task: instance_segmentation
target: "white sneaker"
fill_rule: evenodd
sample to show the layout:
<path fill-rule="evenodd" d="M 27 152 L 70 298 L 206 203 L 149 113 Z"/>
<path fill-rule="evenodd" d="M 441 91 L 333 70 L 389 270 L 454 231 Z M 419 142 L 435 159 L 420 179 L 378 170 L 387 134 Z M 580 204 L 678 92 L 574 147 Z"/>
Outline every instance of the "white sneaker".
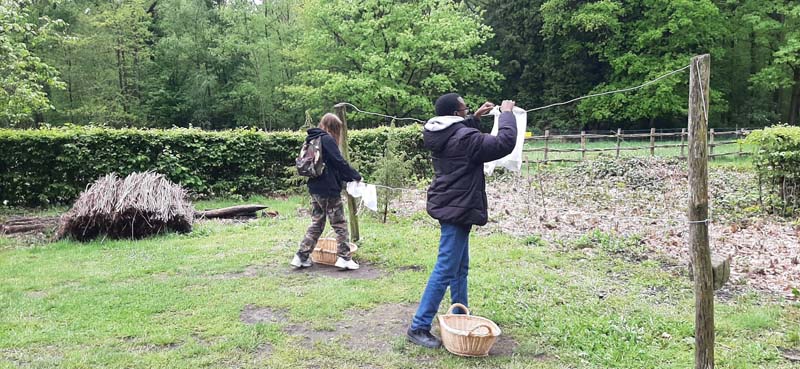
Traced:
<path fill-rule="evenodd" d="M 338 256 L 335 266 L 341 269 L 345 269 L 354 270 L 359 269 L 359 264 L 357 263 L 353 260 L 346 260 Z"/>
<path fill-rule="evenodd" d="M 301 261 L 300 257 L 296 254 L 295 254 L 290 264 L 296 268 L 300 268 L 311 267 L 313 264 L 310 258 L 310 257 L 305 261 Z"/>

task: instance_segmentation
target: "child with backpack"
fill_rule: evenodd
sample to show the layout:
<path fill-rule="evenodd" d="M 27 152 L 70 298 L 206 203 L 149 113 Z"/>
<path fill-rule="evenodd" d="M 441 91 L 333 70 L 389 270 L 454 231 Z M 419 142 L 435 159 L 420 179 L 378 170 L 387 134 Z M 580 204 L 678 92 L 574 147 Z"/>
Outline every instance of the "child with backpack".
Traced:
<path fill-rule="evenodd" d="M 312 221 L 299 247 L 290 264 L 298 269 L 312 266 L 310 255 L 323 231 L 327 217 L 337 236 L 337 259 L 335 266 L 341 269 L 355 270 L 359 268 L 358 264 L 352 260 L 349 244 L 349 236 L 341 194 L 343 182 L 361 181 L 361 175 L 349 165 L 342 155 L 339 149 L 343 124 L 335 114 L 327 113 L 322 118 L 318 127 L 307 130 L 307 136 L 300 155 L 297 159 L 297 167 L 299 174 L 309 177 L 307 185 L 312 198 L 311 202 L 312 208 L 311 216 Z"/>

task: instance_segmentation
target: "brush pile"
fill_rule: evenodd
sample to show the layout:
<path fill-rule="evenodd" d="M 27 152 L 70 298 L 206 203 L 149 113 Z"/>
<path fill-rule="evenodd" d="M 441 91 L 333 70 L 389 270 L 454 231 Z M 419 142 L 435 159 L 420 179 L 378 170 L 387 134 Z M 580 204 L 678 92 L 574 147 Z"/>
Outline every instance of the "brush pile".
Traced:
<path fill-rule="evenodd" d="M 193 206 L 187 198 L 187 193 L 182 187 L 171 182 L 161 174 L 149 172 L 131 174 L 123 179 L 111 173 L 97 180 L 84 191 L 70 210 L 61 217 L 59 227 L 56 233 L 56 240 L 69 237 L 81 241 L 87 241 L 102 236 L 114 239 L 125 238 L 138 239 L 170 231 L 186 233 L 191 231 L 194 214 Z"/>

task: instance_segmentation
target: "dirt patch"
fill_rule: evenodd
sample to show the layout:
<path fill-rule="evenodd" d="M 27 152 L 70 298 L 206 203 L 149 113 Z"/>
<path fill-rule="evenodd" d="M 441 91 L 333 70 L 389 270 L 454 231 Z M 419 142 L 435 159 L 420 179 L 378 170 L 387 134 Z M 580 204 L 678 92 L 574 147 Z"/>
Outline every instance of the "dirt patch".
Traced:
<path fill-rule="evenodd" d="M 273 350 L 273 346 L 271 344 L 267 343 L 261 343 L 256 349 L 255 356 L 256 360 L 261 361 L 268 359 L 272 354 Z"/>
<path fill-rule="evenodd" d="M 44 298 L 48 296 L 48 293 L 44 291 L 29 291 L 31 292 L 26 292 L 26 296 L 33 299 L 40 299 Z"/>
<path fill-rule="evenodd" d="M 317 263 L 309 268 L 298 268 L 287 267 L 284 274 L 289 275 L 299 275 L 320 276 L 344 279 L 376 279 L 385 275 L 386 273 L 377 267 L 365 262 L 362 262 L 359 269 L 355 270 L 342 270 L 333 266 Z"/>
<path fill-rule="evenodd" d="M 406 266 L 402 266 L 396 269 L 399 271 L 412 271 L 416 272 L 424 270 L 424 267 L 419 265 L 410 265 Z"/>
<path fill-rule="evenodd" d="M 264 307 L 260 307 L 248 304 L 244 308 L 240 313 L 240 320 L 245 323 L 249 324 L 266 323 L 283 323 L 287 321 L 285 310 L 281 310 Z"/>
<path fill-rule="evenodd" d="M 346 318 L 332 324 L 332 328 L 325 330 L 314 330 L 306 324 L 287 324 L 282 328 L 286 333 L 300 338 L 305 342 L 304 346 L 310 347 L 315 343 L 337 343 L 345 347 L 354 347 L 375 353 L 386 353 L 391 352 L 397 348 L 405 341 L 405 333 L 416 310 L 416 305 L 404 304 L 384 304 L 367 311 L 357 310 L 351 310 L 346 313 Z M 246 305 L 240 314 L 240 321 L 249 324 L 266 323 L 283 324 L 287 322 L 287 314 L 285 310 Z M 549 358 L 547 354 L 521 349 L 517 341 L 507 335 L 501 335 L 490 352 L 490 356 L 518 356 L 540 360 L 545 360 Z M 434 323 L 434 333 L 439 335 L 437 323 Z"/>
<path fill-rule="evenodd" d="M 219 274 L 216 274 L 209 276 L 210 279 L 219 280 L 237 279 L 244 278 L 255 278 L 259 277 L 262 273 L 265 270 L 269 267 L 267 266 L 248 265 L 244 271 Z"/>
<path fill-rule="evenodd" d="M 361 350 L 366 350 L 376 352 L 391 352 L 395 342 L 404 339 L 406 330 L 417 307 L 407 304 L 386 304 L 367 311 L 353 310 L 346 313 L 347 318 L 334 323 L 331 330 L 316 330 L 311 328 L 306 324 L 287 324 L 282 329 L 287 333 L 302 338 L 306 343 L 311 344 L 318 342 L 337 342 L 347 347 L 357 347 Z M 240 320 L 247 324 L 267 323 L 282 324 L 287 323 L 287 314 L 285 310 L 246 305 L 240 314 Z"/>

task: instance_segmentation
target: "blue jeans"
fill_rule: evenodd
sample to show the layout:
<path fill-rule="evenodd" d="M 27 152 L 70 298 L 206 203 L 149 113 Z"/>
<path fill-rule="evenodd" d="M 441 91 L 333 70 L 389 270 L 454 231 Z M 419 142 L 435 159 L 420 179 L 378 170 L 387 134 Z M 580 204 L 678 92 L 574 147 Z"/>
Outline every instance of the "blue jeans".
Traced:
<path fill-rule="evenodd" d="M 460 303 L 468 307 L 467 286 L 467 280 L 469 265 L 469 236 L 471 225 L 460 225 L 440 222 L 441 226 L 441 233 L 438 258 L 434 268 L 430 276 L 417 311 L 413 318 L 411 328 L 430 330 L 433 319 L 445 294 L 446 289 L 450 286 L 451 299 L 453 303 Z M 463 313 L 460 309 L 456 309 L 455 313 Z"/>

